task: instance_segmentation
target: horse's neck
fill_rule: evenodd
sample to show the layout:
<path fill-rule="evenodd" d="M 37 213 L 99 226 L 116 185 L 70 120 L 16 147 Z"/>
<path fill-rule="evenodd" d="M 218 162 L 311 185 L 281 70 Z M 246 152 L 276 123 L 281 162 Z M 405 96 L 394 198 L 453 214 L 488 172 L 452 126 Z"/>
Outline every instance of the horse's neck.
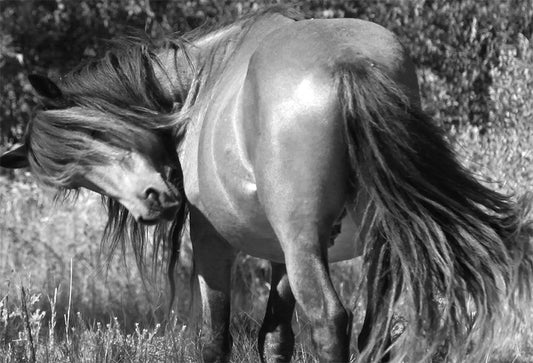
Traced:
<path fill-rule="evenodd" d="M 155 66 L 156 75 L 166 91 L 173 95 L 175 102 L 190 104 L 194 103 L 191 99 L 195 92 L 190 92 L 194 83 L 198 82 L 199 72 L 208 72 L 216 75 L 215 68 L 221 65 L 234 48 L 234 40 L 238 39 L 240 26 L 235 25 L 210 33 L 191 42 L 183 44 L 184 49 L 166 49 L 157 54 L 159 61 L 159 66 Z M 196 164 L 198 140 L 202 122 L 189 122 L 187 126 L 187 131 L 178 146 L 178 151 L 186 183 L 187 192 L 192 195 L 197 188 L 197 178 L 194 172 Z"/>
<path fill-rule="evenodd" d="M 237 23 L 231 26 L 209 33 L 193 42 L 184 44 L 184 49 L 167 49 L 158 54 L 159 59 L 163 68 L 156 70 L 157 76 L 162 84 L 174 97 L 178 101 L 183 102 L 189 93 L 195 78 L 200 71 L 206 71 L 207 66 L 210 73 L 216 74 L 216 67 L 221 67 L 228 56 L 233 50 L 236 42 L 239 36 L 240 27 Z"/>
<path fill-rule="evenodd" d="M 190 109 L 184 114 L 188 119 L 186 131 L 178 147 L 178 151 L 183 171 L 185 189 L 190 201 L 199 195 L 198 168 L 198 152 L 201 133 L 208 105 L 212 100 L 209 95 L 217 81 L 221 80 L 223 74 L 237 77 L 242 76 L 246 72 L 222 72 L 227 65 L 231 71 L 237 65 L 245 65 L 261 40 L 272 31 L 294 20 L 280 14 L 273 14 L 269 16 L 247 24 L 240 22 L 235 23 L 231 26 L 218 30 L 185 45 L 185 50 L 169 51 L 159 56 L 169 79 L 161 82 L 176 94 L 186 95 Z M 234 85 L 239 82 L 232 78 L 227 82 Z M 191 92 L 192 85 L 197 88 Z"/>
<path fill-rule="evenodd" d="M 156 70 L 157 75 L 163 85 L 174 97 L 177 102 L 183 103 L 191 93 L 194 82 L 200 80 L 199 87 L 209 89 L 221 74 L 237 46 L 240 54 L 246 57 L 250 49 L 254 51 L 259 41 L 268 33 L 294 20 L 282 14 L 273 13 L 258 18 L 251 22 L 240 20 L 228 26 L 206 34 L 189 43 L 184 41 L 183 49 L 167 49 L 158 54 L 163 69 Z"/>

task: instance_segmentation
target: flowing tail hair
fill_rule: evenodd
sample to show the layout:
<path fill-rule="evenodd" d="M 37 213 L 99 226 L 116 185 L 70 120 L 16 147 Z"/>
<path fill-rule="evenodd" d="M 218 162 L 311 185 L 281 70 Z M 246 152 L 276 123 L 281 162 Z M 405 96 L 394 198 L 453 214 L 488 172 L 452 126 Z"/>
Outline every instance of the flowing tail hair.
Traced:
<path fill-rule="evenodd" d="M 529 248 L 533 231 L 531 222 L 525 222 L 533 197 L 525 196 L 516 203 L 509 198 L 482 185 L 457 160 L 441 129 L 406 94 L 383 70 L 366 59 L 360 59 L 353 62 L 337 64 L 333 72 L 345 122 L 345 133 L 352 172 L 352 185 L 369 194 L 374 215 L 372 219 L 371 236 L 365 246 L 363 274 L 374 271 L 367 283 L 377 285 L 384 277 L 391 281 L 388 305 L 381 300 L 385 296 L 368 296 L 369 301 L 380 313 L 375 318 L 375 326 L 391 328 L 397 295 L 401 293 L 403 306 L 409 308 L 407 329 L 395 346 L 396 359 L 401 360 L 415 350 L 420 351 L 420 342 L 424 340 L 423 357 L 415 360 L 425 361 L 437 352 L 451 361 L 463 361 L 467 353 L 470 361 L 480 360 L 489 347 L 495 323 L 506 302 L 529 295 L 533 272 L 533 259 Z M 359 360 L 368 361 L 388 354 L 388 347 L 376 328 Z"/>

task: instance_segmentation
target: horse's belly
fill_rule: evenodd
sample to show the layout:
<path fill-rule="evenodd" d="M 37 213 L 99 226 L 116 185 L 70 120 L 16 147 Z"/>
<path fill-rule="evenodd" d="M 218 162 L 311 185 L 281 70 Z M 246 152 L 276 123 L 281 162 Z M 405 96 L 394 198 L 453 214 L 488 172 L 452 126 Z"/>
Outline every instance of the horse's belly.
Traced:
<path fill-rule="evenodd" d="M 281 263 L 284 262 L 284 255 L 280 244 L 264 212 L 256 198 L 254 192 L 246 195 L 241 195 L 236 199 L 230 201 L 219 199 L 217 203 L 209 205 L 204 205 L 204 213 L 217 231 L 232 247 L 249 255 Z"/>
<path fill-rule="evenodd" d="M 284 254 L 278 239 L 270 227 L 266 228 L 262 227 L 269 222 L 265 220 L 256 224 L 249 225 L 239 225 L 240 223 L 235 221 L 231 224 L 227 224 L 217 229 L 222 236 L 236 249 L 254 257 L 261 258 L 280 263 L 284 263 Z M 341 261 L 361 256 L 364 248 L 364 238 L 360 232 L 360 228 L 356 225 L 352 216 L 348 215 L 342 220 L 341 233 L 335 237 L 333 243 L 328 249 L 328 261 L 331 262 Z M 231 225 L 233 228 L 226 227 Z M 255 226 L 257 228 L 249 228 Z"/>
<path fill-rule="evenodd" d="M 282 263 L 284 262 L 284 254 L 280 244 L 259 202 L 253 194 L 247 196 L 241 195 L 238 201 L 234 201 L 229 205 L 236 205 L 240 207 L 233 209 L 228 206 L 216 212 L 217 208 L 211 207 L 208 212 L 209 218 L 215 228 L 224 239 L 237 250 L 252 256 Z M 367 231 L 363 224 L 361 211 L 355 205 L 347 205 L 348 212 L 342 220 L 341 231 L 334 239 L 328 250 L 328 261 L 333 262 L 345 260 L 360 256 L 364 247 L 364 241 Z"/>

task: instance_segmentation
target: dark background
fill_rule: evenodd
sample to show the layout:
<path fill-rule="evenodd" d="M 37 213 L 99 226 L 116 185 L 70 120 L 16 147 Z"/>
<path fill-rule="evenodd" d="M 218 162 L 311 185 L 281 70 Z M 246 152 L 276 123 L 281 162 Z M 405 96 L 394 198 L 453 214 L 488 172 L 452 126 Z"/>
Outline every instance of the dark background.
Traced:
<path fill-rule="evenodd" d="M 494 82 L 494 70 L 501 66 L 501 52 L 512 48 L 519 60 L 524 58 L 524 50 L 533 33 L 533 3 L 529 0 L 466 0 L 456 1 L 432 0 L 339 0 L 335 1 L 303 1 L 295 5 L 307 18 L 340 17 L 356 17 L 376 22 L 395 32 L 409 50 L 418 68 L 426 71 L 420 78 L 425 106 L 446 126 L 470 124 L 486 127 L 501 126 L 515 121 L 502 118 L 498 111 L 501 107 L 491 99 L 490 89 Z M 108 45 L 108 40 L 133 28 L 142 29 L 154 37 L 168 30 L 184 33 L 200 26 L 228 22 L 253 9 L 274 2 L 270 1 L 150 0 L 33 0 L 1 0 L 0 8 L 0 146 L 8 146 L 20 138 L 36 102 L 27 78 L 29 73 L 40 73 L 55 77 L 67 71 L 84 59 L 100 56 Z"/>

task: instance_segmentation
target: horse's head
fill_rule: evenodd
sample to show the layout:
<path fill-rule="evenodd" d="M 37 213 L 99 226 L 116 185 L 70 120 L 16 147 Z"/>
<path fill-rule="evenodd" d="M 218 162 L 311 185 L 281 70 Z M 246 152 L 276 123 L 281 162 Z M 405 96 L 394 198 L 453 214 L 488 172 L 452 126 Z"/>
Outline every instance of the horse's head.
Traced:
<path fill-rule="evenodd" d="M 122 204 L 139 223 L 154 223 L 160 219 L 172 219 L 183 201 L 179 191 L 182 180 L 181 170 L 172 139 L 172 131 L 168 128 L 143 127 L 142 121 L 130 122 L 126 107 L 123 115 L 108 111 L 89 99 L 85 102 L 75 102 L 48 78 L 40 76 L 31 76 L 30 81 L 38 94 L 44 98 L 45 109 L 37 113 L 33 120 L 29 123 L 23 143 L 0 156 L 0 166 L 8 168 L 17 168 L 28 167 L 37 178 L 46 184 L 61 190 L 68 189 L 86 188 L 114 199 Z M 132 113 L 131 117 L 138 116 L 138 112 Z"/>

